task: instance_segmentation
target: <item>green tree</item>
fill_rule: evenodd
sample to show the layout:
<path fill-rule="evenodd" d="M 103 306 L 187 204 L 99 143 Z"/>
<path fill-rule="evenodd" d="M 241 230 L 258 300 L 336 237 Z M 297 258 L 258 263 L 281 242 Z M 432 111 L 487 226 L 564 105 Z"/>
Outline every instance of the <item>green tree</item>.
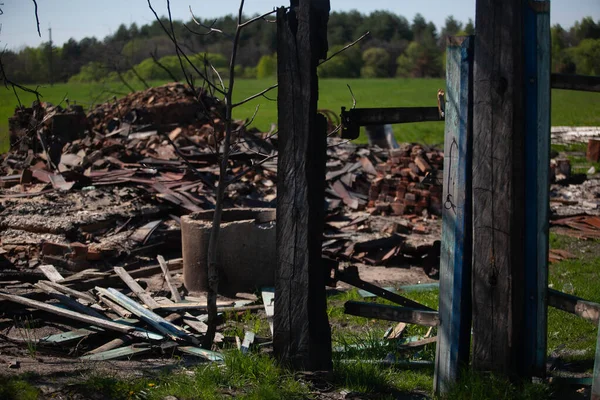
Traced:
<path fill-rule="evenodd" d="M 576 70 L 578 74 L 589 75 L 600 75 L 600 39 L 583 39 L 576 48 L 570 50 L 576 64 Z"/>
<path fill-rule="evenodd" d="M 373 47 L 363 52 L 362 58 L 364 65 L 361 70 L 361 76 L 365 78 L 372 78 L 385 77 L 389 76 L 388 70 L 391 58 L 388 52 L 382 48 Z"/>
<path fill-rule="evenodd" d="M 398 57 L 397 62 L 397 76 L 404 77 L 415 77 L 419 78 L 426 77 L 439 77 L 443 75 L 444 68 L 442 64 L 443 58 L 443 54 L 433 42 L 420 43 L 415 41 L 410 43 L 405 53 Z"/>
<path fill-rule="evenodd" d="M 260 79 L 274 76 L 277 71 L 277 58 L 276 53 L 272 55 L 268 55 L 262 56 L 257 65 L 257 69 L 256 73 L 258 78 Z"/>

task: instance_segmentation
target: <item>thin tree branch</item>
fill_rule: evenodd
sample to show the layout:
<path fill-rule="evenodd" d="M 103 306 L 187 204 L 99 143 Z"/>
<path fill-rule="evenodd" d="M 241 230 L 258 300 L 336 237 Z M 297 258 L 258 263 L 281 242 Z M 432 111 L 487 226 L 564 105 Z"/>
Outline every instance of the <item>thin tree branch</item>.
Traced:
<path fill-rule="evenodd" d="M 182 56 L 187 62 L 202 79 L 210 86 L 215 90 L 224 96 L 226 92 L 219 88 L 213 83 L 194 65 L 186 54 L 182 50 L 177 41 L 175 37 L 173 37 L 164 24 L 151 4 L 151 0 L 147 0 L 149 7 L 155 16 L 156 19 L 167 34 L 169 38 L 175 45 L 177 52 L 181 53 L 181 56 L 178 53 L 178 57 Z M 170 2 L 167 2 L 170 15 Z M 182 70 L 185 75 L 185 69 L 181 64 Z M 187 84 L 190 84 L 189 79 Z"/>
<path fill-rule="evenodd" d="M 334 57 L 352 47 L 365 38 L 370 35 L 370 31 L 367 31 L 367 32 L 357 39 L 351 43 L 347 45 L 324 60 L 323 60 L 317 65 L 319 66 L 325 63 L 330 60 Z"/>
<path fill-rule="evenodd" d="M 277 12 L 277 9 L 275 9 L 270 12 L 262 14 L 262 15 L 255 17 L 245 22 L 240 25 L 240 28 L 243 28 L 251 24 L 260 20 L 264 20 L 267 16 L 271 15 Z M 289 9 L 289 7 L 285 8 L 288 9 Z"/>
<path fill-rule="evenodd" d="M 150 88 L 150 86 L 141 76 L 137 71 L 133 65 L 131 68 L 130 68 L 133 73 L 142 83 L 145 87 L 146 89 Z"/>
<path fill-rule="evenodd" d="M 35 8 L 35 10 L 34 10 L 37 26 L 37 31 L 40 38 L 41 38 L 40 23 L 38 13 L 38 5 L 36 0 L 32 0 L 34 4 Z"/>
<path fill-rule="evenodd" d="M 278 153 L 268 156 L 262 160 L 255 163 L 241 172 L 229 179 L 226 184 L 228 186 L 233 183 L 237 181 L 257 167 L 269 161 L 278 157 Z"/>
<path fill-rule="evenodd" d="M 265 94 L 274 89 L 278 87 L 278 84 L 275 84 L 270 87 L 265 89 L 260 92 L 253 95 L 239 102 L 232 105 L 234 108 L 242 105 L 258 97 L 264 96 Z"/>
<path fill-rule="evenodd" d="M 178 80 L 171 71 L 160 62 L 157 57 L 154 53 L 150 53 L 151 56 L 155 64 L 157 65 L 165 71 L 169 76 L 172 80 L 173 82 L 177 82 Z"/>

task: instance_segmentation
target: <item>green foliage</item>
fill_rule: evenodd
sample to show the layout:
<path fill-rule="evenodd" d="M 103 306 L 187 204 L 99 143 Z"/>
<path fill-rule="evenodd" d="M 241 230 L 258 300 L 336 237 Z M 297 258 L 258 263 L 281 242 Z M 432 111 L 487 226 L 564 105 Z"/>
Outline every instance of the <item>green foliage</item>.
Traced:
<path fill-rule="evenodd" d="M 91 62 L 81 68 L 80 72 L 69 79 L 69 83 L 88 83 L 99 82 L 103 80 L 108 77 L 110 71 L 107 66 L 100 62 Z"/>
<path fill-rule="evenodd" d="M 256 70 L 256 75 L 258 79 L 268 78 L 276 75 L 277 69 L 277 57 L 276 53 L 271 55 L 265 55 L 261 57 L 257 65 Z"/>
<path fill-rule="evenodd" d="M 415 78 L 430 77 L 440 77 L 443 73 L 443 68 L 442 63 L 444 55 L 435 44 L 430 41 L 422 43 L 416 42 L 411 42 L 404 54 L 400 55 L 397 60 L 397 68 L 396 75 L 400 77 L 411 77 Z"/>
<path fill-rule="evenodd" d="M 576 70 L 578 74 L 587 75 L 600 75 L 600 39 L 583 39 L 577 47 L 570 49 L 569 54 L 571 54 L 576 66 Z"/>
<path fill-rule="evenodd" d="M 389 76 L 390 54 L 383 48 L 372 47 L 364 51 L 362 55 L 362 59 L 365 65 L 361 69 L 361 76 L 364 78 L 376 78 L 387 77 Z"/>
<path fill-rule="evenodd" d="M 17 377 L 1 376 L 0 374 L 0 399 L 7 400 L 37 400 L 42 393 L 35 387 L 22 378 Z"/>

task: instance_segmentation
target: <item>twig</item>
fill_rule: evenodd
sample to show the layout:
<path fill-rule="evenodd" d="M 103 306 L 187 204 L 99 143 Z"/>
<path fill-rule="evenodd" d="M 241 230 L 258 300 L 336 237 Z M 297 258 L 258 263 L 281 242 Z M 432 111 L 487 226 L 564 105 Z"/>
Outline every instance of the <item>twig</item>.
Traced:
<path fill-rule="evenodd" d="M 349 90 L 353 101 L 353 104 L 352 108 L 354 109 L 356 106 L 356 99 L 351 88 L 349 84 L 347 84 L 347 86 Z"/>
<path fill-rule="evenodd" d="M 132 67 L 130 68 L 133 73 L 142 83 L 145 87 L 146 89 L 150 88 L 150 86 L 141 76 L 137 71 L 134 66 L 130 66 Z"/>
<path fill-rule="evenodd" d="M 262 15 L 255 17 L 239 25 L 240 28 L 243 28 L 253 23 L 264 19 L 268 16 L 273 14 L 277 12 L 277 9 L 275 9 L 270 12 L 262 14 Z M 290 8 L 288 7 L 287 7 L 286 10 Z"/>
<path fill-rule="evenodd" d="M 204 33 L 195 32 L 193 31 L 185 25 L 184 26 L 191 32 L 201 36 L 206 36 L 215 33 L 223 34 L 225 36 L 229 38 L 233 38 L 228 34 L 219 29 L 214 28 L 215 23 L 216 25 L 216 20 L 209 26 L 206 25 L 196 19 L 193 13 L 191 5 L 190 4 L 189 9 L 193 22 L 195 23 L 199 26 L 208 30 L 208 32 Z"/>
<path fill-rule="evenodd" d="M 324 60 L 323 60 L 317 65 L 319 66 L 325 63 L 330 60 L 334 57 L 352 47 L 365 38 L 370 35 L 370 31 L 367 31 L 367 32 L 357 39 L 351 43 L 347 45 Z"/>
<path fill-rule="evenodd" d="M 278 154 L 273 154 L 269 156 L 260 161 L 255 163 L 251 166 L 234 176 L 228 180 L 226 184 L 227 186 L 235 182 L 253 170 L 257 167 L 269 161 L 278 157 Z"/>
<path fill-rule="evenodd" d="M 178 80 L 169 69 L 162 64 L 158 59 L 154 53 L 150 53 L 151 56 L 155 64 L 157 65 L 165 71 L 169 76 L 172 80 L 173 82 L 177 82 Z"/>
<path fill-rule="evenodd" d="M 265 94 L 274 89 L 278 87 L 278 84 L 275 84 L 270 87 L 265 89 L 260 92 L 253 95 L 243 100 L 242 101 L 232 105 L 234 108 L 244 104 L 258 97 L 264 96 Z"/>
<path fill-rule="evenodd" d="M 187 75 L 185 72 L 185 69 L 181 63 L 181 57 L 183 57 L 187 62 L 202 79 L 210 86 L 215 90 L 224 96 L 226 92 L 219 88 L 206 77 L 191 61 L 187 55 L 183 52 L 177 41 L 175 37 L 171 35 L 166 27 L 151 4 L 151 0 L 147 0 L 148 5 L 157 20 L 169 38 L 175 45 L 177 54 L 180 59 L 180 63 L 182 68 L 182 72 Z M 170 15 L 170 2 L 168 1 L 167 3 Z M 188 84 L 192 83 L 188 79 Z"/>
<path fill-rule="evenodd" d="M 34 12 L 35 12 L 36 21 L 37 25 L 37 30 L 39 37 L 41 37 L 40 24 L 38 13 L 38 5 L 36 1 L 37 0 L 32 0 L 34 4 L 35 8 Z"/>

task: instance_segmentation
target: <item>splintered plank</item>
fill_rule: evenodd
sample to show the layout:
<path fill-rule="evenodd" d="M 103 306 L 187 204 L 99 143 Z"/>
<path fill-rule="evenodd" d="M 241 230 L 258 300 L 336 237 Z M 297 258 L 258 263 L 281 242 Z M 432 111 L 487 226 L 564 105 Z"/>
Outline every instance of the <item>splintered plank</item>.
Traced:
<path fill-rule="evenodd" d="M 75 297 L 93 304 L 97 302 L 97 300 L 91 294 L 83 292 L 78 291 L 55 282 L 49 281 L 39 281 L 42 283 L 62 293 Z"/>
<path fill-rule="evenodd" d="M 45 311 L 57 315 L 86 323 L 109 330 L 122 333 L 126 333 L 139 338 L 146 339 L 148 335 L 147 332 L 138 329 L 124 324 L 111 321 L 95 317 L 83 315 L 79 313 L 41 302 L 25 298 L 20 296 L 12 295 L 0 292 L 0 299 L 6 300 L 29 307 Z"/>
<path fill-rule="evenodd" d="M 178 349 L 180 351 L 187 354 L 200 357 L 210 361 L 220 362 L 224 360 L 224 356 L 220 353 L 204 349 L 198 347 L 186 346 L 179 346 Z"/>
<path fill-rule="evenodd" d="M 166 262 L 162 255 L 157 255 L 157 259 L 161 268 L 167 284 L 171 292 L 173 301 L 177 303 L 181 303 L 182 299 L 171 279 L 171 276 Z"/>
<path fill-rule="evenodd" d="M 59 292 L 47 285 L 41 282 L 34 285 L 57 300 L 73 310 L 81 313 L 87 315 L 102 319 L 107 319 L 107 317 L 101 314 L 95 310 L 82 304 L 75 300 Z"/>
<path fill-rule="evenodd" d="M 64 278 L 57 270 L 53 265 L 47 264 L 49 265 L 41 265 L 38 267 L 43 274 L 52 282 L 58 282 L 64 280 Z"/>
<path fill-rule="evenodd" d="M 160 305 L 153 299 L 151 295 L 147 292 L 130 276 L 126 270 L 121 267 L 114 267 L 114 271 L 140 300 L 147 306 L 152 310 Z"/>
<path fill-rule="evenodd" d="M 156 329 L 161 333 L 175 340 L 184 340 L 196 344 L 198 340 L 188 334 L 181 328 L 169 322 L 155 313 L 146 309 L 131 299 L 116 290 L 111 288 L 105 289 L 97 287 L 96 289 L 98 292 L 114 301 L 121 306 L 125 308 Z"/>
<path fill-rule="evenodd" d="M 429 311 L 404 307 L 400 307 L 373 303 L 368 303 L 352 301 L 345 302 L 345 313 L 347 314 L 370 318 L 410 323 L 427 326 L 435 326 L 439 325 L 438 311 Z"/>
<path fill-rule="evenodd" d="M 134 355 L 138 355 L 147 353 L 151 351 L 151 347 L 140 347 L 126 346 L 128 347 L 123 347 L 105 351 L 100 353 L 81 356 L 79 359 L 87 361 L 101 361 L 112 360 L 117 359 L 128 358 Z"/>

